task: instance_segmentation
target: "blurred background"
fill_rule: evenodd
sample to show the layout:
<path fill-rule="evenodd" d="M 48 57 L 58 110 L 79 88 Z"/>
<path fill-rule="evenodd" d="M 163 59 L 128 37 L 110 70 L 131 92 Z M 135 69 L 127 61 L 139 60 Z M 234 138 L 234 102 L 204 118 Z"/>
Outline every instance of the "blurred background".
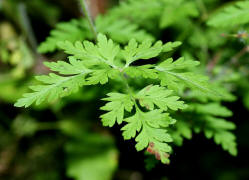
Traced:
<path fill-rule="evenodd" d="M 248 35 L 248 25 L 237 28 L 216 28 L 208 27 L 205 22 L 211 14 L 233 1 L 218 0 L 192 0 L 197 10 L 197 15 L 186 17 L 178 14 L 182 9 L 172 9 L 170 17 L 179 16 L 172 22 L 160 23 L 152 17 L 147 22 L 145 17 L 140 18 L 139 27 L 144 28 L 156 38 L 165 42 L 178 40 L 183 42 L 182 46 L 171 55 L 175 56 L 184 55 L 201 61 L 206 69 L 217 77 L 230 83 L 229 89 L 236 101 L 223 103 L 233 111 L 233 116 L 228 119 L 234 122 L 237 128 L 234 132 L 237 137 L 238 149 L 238 156 L 234 157 L 225 152 L 211 141 L 205 138 L 203 134 L 194 134 L 192 140 L 184 140 L 183 145 L 174 147 L 170 165 L 165 165 L 151 161 L 141 152 L 136 152 L 133 141 L 124 141 L 119 127 L 109 128 L 104 128 L 99 119 L 101 113 L 98 109 L 104 104 L 99 99 L 103 98 L 108 91 L 109 86 L 84 87 L 79 92 L 55 102 L 29 108 L 15 108 L 12 104 L 25 93 L 29 91 L 28 86 L 35 83 L 33 75 L 38 74 L 45 74 L 50 71 L 43 66 L 43 61 L 64 60 L 65 56 L 60 50 L 53 53 L 41 54 L 37 51 L 39 44 L 45 40 L 51 30 L 55 28 L 57 23 L 83 17 L 79 7 L 79 1 L 72 0 L 0 0 L 0 180 L 7 180 L 141 180 L 211 179 L 220 180 L 249 180 L 249 120 L 248 116 L 249 106 L 249 81 L 248 76 L 249 72 Z M 90 0 L 89 5 L 93 18 L 105 13 L 123 0 Z"/>

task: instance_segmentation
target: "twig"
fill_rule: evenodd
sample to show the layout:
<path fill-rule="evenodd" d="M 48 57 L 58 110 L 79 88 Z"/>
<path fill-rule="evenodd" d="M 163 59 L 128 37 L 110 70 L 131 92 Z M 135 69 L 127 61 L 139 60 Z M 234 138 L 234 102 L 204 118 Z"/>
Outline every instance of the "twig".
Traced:
<path fill-rule="evenodd" d="M 240 58 L 245 54 L 249 52 L 249 45 L 247 46 L 246 46 L 240 51 L 231 58 L 231 63 L 236 64 L 238 63 L 238 59 Z"/>
<path fill-rule="evenodd" d="M 32 48 L 35 53 L 37 52 L 37 43 L 31 24 L 29 18 L 27 14 L 26 7 L 24 3 L 19 3 L 18 6 L 18 12 L 20 16 L 20 23 L 22 30 L 25 34 L 26 38 L 27 37 L 30 44 Z"/>
<path fill-rule="evenodd" d="M 43 65 L 43 61 L 45 58 L 45 57 L 38 53 L 37 50 L 38 44 L 34 34 L 33 28 L 32 28 L 30 20 L 28 15 L 27 12 L 25 4 L 21 2 L 21 3 L 18 4 L 18 16 L 19 14 L 20 27 L 28 41 L 31 47 L 33 54 L 36 59 L 33 69 L 36 74 L 40 74 L 41 73 L 46 72 L 46 70 Z"/>
<path fill-rule="evenodd" d="M 202 12 L 202 16 L 203 20 L 206 20 L 208 17 L 209 16 L 205 5 L 203 1 L 201 0 L 197 0 L 197 4 L 198 3 L 200 8 Z"/>
<path fill-rule="evenodd" d="M 79 1 L 81 8 L 81 9 L 86 17 L 89 24 L 89 26 L 95 38 L 96 41 L 97 39 L 97 32 L 95 26 L 91 17 L 90 12 L 87 5 L 86 0 L 79 0 Z"/>
<path fill-rule="evenodd" d="M 221 52 L 218 51 L 211 60 L 208 64 L 207 67 L 208 72 L 211 72 L 218 62 L 220 60 L 221 56 Z"/>

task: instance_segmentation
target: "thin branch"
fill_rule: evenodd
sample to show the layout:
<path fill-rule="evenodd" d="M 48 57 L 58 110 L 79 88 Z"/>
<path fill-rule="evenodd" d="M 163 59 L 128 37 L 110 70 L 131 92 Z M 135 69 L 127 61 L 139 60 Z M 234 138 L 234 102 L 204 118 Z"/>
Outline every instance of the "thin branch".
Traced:
<path fill-rule="evenodd" d="M 97 39 L 97 33 L 96 28 L 91 17 L 91 15 L 87 5 L 86 0 L 79 0 L 79 4 L 80 2 L 81 9 L 86 17 L 89 24 L 89 26 L 95 38 L 96 41 Z"/>
<path fill-rule="evenodd" d="M 30 20 L 28 15 L 27 12 L 25 4 L 21 2 L 21 3 L 18 4 L 18 13 L 19 17 L 20 27 L 24 34 L 32 50 L 33 54 L 36 59 L 33 69 L 36 74 L 41 74 L 48 71 L 47 70 L 43 65 L 43 62 L 45 58 L 45 57 L 38 53 L 37 50 L 38 44 L 36 38 L 34 34 L 33 28 L 32 28 Z"/>
<path fill-rule="evenodd" d="M 37 47 L 37 41 L 34 34 L 30 21 L 30 20 L 27 14 L 26 7 L 24 3 L 19 3 L 18 6 L 18 11 L 20 18 L 20 23 L 22 30 L 27 38 L 28 38 L 28 40 L 34 52 L 36 53 Z"/>
<path fill-rule="evenodd" d="M 202 12 L 202 16 L 203 20 L 206 20 L 208 17 L 209 16 L 208 13 L 207 9 L 203 1 L 201 0 L 197 0 L 197 2 Z"/>
<path fill-rule="evenodd" d="M 207 68 L 208 72 L 211 72 L 216 65 L 220 59 L 222 54 L 220 53 L 222 52 L 218 51 L 207 65 Z"/>
<path fill-rule="evenodd" d="M 237 64 L 239 59 L 245 54 L 249 52 L 249 46 L 245 46 L 245 47 L 231 58 L 231 63 L 236 64 Z"/>

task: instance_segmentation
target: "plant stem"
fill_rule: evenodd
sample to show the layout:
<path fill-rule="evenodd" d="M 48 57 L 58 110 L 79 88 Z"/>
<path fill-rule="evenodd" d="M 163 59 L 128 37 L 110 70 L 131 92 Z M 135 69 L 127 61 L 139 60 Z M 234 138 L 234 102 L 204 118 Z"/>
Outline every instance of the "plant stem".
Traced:
<path fill-rule="evenodd" d="M 34 52 L 36 52 L 37 48 L 37 43 L 31 24 L 29 18 L 27 14 L 26 7 L 24 3 L 19 3 L 18 6 L 18 11 L 20 18 L 20 22 L 21 28 L 25 35 L 27 37 L 30 44 Z"/>
<path fill-rule="evenodd" d="M 124 73 L 120 73 L 121 77 L 121 79 L 122 79 L 124 84 L 125 84 L 127 90 L 130 96 L 134 102 L 134 104 L 136 104 L 136 100 L 133 94 L 133 92 L 130 86 L 129 85 L 128 80 L 127 82 L 127 78 Z"/>
<path fill-rule="evenodd" d="M 95 40 L 97 40 L 97 33 L 96 28 L 91 17 L 90 12 L 87 5 L 86 0 L 79 0 L 80 5 L 83 12 L 86 17 L 89 24 L 90 29 L 92 32 L 94 36 Z"/>
<path fill-rule="evenodd" d="M 208 17 L 209 16 L 205 5 L 203 1 L 201 0 L 197 0 L 197 4 L 198 3 L 200 8 L 202 12 L 202 16 L 203 20 L 206 20 Z"/>

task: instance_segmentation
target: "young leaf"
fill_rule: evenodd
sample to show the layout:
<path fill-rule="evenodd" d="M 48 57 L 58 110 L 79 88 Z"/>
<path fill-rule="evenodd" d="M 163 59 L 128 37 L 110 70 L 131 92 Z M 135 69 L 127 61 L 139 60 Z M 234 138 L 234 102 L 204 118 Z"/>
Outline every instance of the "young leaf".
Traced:
<path fill-rule="evenodd" d="M 113 79 L 118 78 L 120 72 L 116 69 L 108 68 L 105 69 L 95 70 L 88 75 L 91 77 L 87 78 L 87 84 L 92 85 L 98 84 L 98 83 L 102 84 L 106 84 L 107 83 L 109 78 Z"/>
<path fill-rule="evenodd" d="M 127 67 L 132 63 L 137 60 L 142 59 L 150 59 L 157 56 L 161 53 L 163 49 L 163 45 L 161 41 L 157 41 L 153 46 L 150 40 L 146 40 L 142 42 L 142 43 L 138 45 L 138 43 L 134 40 L 136 39 L 131 39 L 133 40 L 130 40 L 127 46 L 126 46 L 122 52 L 123 56 L 126 61 L 126 65 Z"/>
<path fill-rule="evenodd" d="M 121 129 L 125 132 L 123 132 L 124 139 L 129 139 L 136 137 L 136 142 L 137 142 L 136 147 L 137 150 L 140 151 L 149 146 L 149 144 L 153 144 L 154 154 L 155 152 L 156 157 L 164 163 L 168 163 L 168 158 L 167 153 L 171 152 L 171 148 L 167 143 L 172 141 L 172 139 L 165 128 L 172 124 L 176 122 L 166 114 L 161 112 L 160 110 L 155 110 L 147 112 L 143 112 L 139 109 L 136 106 L 136 114 L 124 120 L 128 123 Z M 137 132 L 138 133 L 137 138 L 136 136 Z"/>
<path fill-rule="evenodd" d="M 159 63 L 159 67 L 163 67 L 165 71 L 166 70 L 180 70 L 185 69 L 192 68 L 199 65 L 200 63 L 197 61 L 190 60 L 186 60 L 186 59 L 182 57 L 174 61 L 172 60 L 174 59 L 170 58 L 164 61 L 160 64 Z"/>
<path fill-rule="evenodd" d="M 125 94 L 117 93 L 111 93 L 107 94 L 110 97 L 106 98 L 105 98 L 102 100 L 109 101 L 106 105 L 100 108 L 101 110 L 110 111 L 100 116 L 102 119 L 103 125 L 106 126 L 112 127 L 115 123 L 116 121 L 119 125 L 120 124 L 123 122 L 124 115 L 124 111 L 131 112 L 132 109 L 134 105 L 134 103 L 130 96 Z"/>
<path fill-rule="evenodd" d="M 153 69 L 154 65 L 144 65 L 142 66 L 131 66 L 127 68 L 125 68 L 124 73 L 126 73 L 128 76 L 133 77 L 140 77 L 154 79 L 158 78 L 157 70 Z"/>
<path fill-rule="evenodd" d="M 51 73 L 48 75 L 37 76 L 36 79 L 41 82 L 45 84 L 41 85 L 37 85 L 29 87 L 35 92 L 29 93 L 23 94 L 23 98 L 19 99 L 15 104 L 16 107 L 20 107 L 24 106 L 27 107 L 36 102 L 37 106 L 38 105 L 40 104 L 47 99 L 49 100 L 47 101 L 53 101 L 58 98 L 61 97 L 65 96 L 77 91 L 85 82 L 85 78 L 86 74 L 90 73 L 92 71 L 85 67 L 78 61 L 72 58 L 70 60 L 70 64 L 65 62 L 58 61 L 57 63 L 46 63 L 46 65 L 52 69 L 52 70 L 60 73 L 63 75 L 70 75 L 68 76 L 60 76 L 53 73 Z"/>
<path fill-rule="evenodd" d="M 167 43 L 163 45 L 163 52 L 169 52 L 173 50 L 177 47 L 181 45 L 182 43 L 179 41 L 175 41 L 177 42 L 167 42 Z"/>
<path fill-rule="evenodd" d="M 166 60 L 157 66 L 156 68 L 160 73 L 159 72 L 159 77 L 161 80 L 161 85 L 163 86 L 167 86 L 172 89 L 176 90 L 179 89 L 179 83 L 183 83 L 188 87 L 202 91 L 206 92 L 207 93 L 218 94 L 213 90 L 212 90 L 208 81 L 209 78 L 200 74 L 196 74 L 191 72 L 180 72 L 177 70 L 183 70 L 188 68 L 192 68 L 198 65 L 200 63 L 195 61 L 189 60 L 185 60 L 181 58 L 173 62 L 172 58 Z"/>
<path fill-rule="evenodd" d="M 84 71 L 89 71 L 85 66 L 83 62 L 83 61 L 76 60 L 74 57 L 69 57 L 69 63 L 68 63 L 64 61 L 50 62 L 44 62 L 45 66 L 47 66 L 51 70 L 55 72 L 57 72 L 63 75 L 72 75 L 82 73 Z"/>
<path fill-rule="evenodd" d="M 47 99 L 48 99 L 49 102 L 53 101 L 58 98 L 61 97 L 68 95 L 74 92 L 78 91 L 79 87 L 81 87 L 84 83 L 84 79 L 87 72 L 84 72 L 79 74 L 71 76 L 66 77 L 60 76 L 57 75 L 52 73 L 48 75 L 38 76 L 37 75 L 36 79 L 44 83 L 44 85 L 38 85 L 29 87 L 35 92 L 23 94 L 23 98 L 19 99 L 15 104 L 16 107 L 23 107 L 21 106 L 27 107 L 36 102 L 36 106 L 40 104 Z"/>
<path fill-rule="evenodd" d="M 116 67 L 115 63 L 114 65 L 114 60 L 117 55 L 119 52 L 119 46 L 115 45 L 111 39 L 108 40 L 105 35 L 101 34 L 99 34 L 97 40 L 97 46 L 92 43 L 88 41 L 84 41 L 83 44 L 81 42 L 77 42 L 73 45 L 71 42 L 67 41 L 58 43 L 59 47 L 65 51 L 65 53 L 69 54 L 78 59 L 85 61 L 85 65 L 91 66 L 92 65 L 104 64 L 108 65 L 112 67 Z"/>
<path fill-rule="evenodd" d="M 159 85 L 152 86 L 154 85 L 150 85 L 141 90 L 135 97 L 138 99 L 141 106 L 145 107 L 150 110 L 154 110 L 155 109 L 155 105 L 159 108 L 164 111 L 166 111 L 169 109 L 168 108 L 173 110 L 184 109 L 186 106 L 183 101 L 179 101 L 179 98 L 181 97 L 176 96 L 172 96 L 173 91 L 171 90 L 167 90 L 166 88 L 158 86 Z"/>

